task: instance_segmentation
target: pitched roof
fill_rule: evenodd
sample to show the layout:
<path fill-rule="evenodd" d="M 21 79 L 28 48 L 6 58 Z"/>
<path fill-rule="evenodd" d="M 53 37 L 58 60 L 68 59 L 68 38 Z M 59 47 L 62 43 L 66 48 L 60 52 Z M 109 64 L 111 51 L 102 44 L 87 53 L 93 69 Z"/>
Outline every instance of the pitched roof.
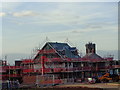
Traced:
<path fill-rule="evenodd" d="M 89 53 L 82 57 L 84 59 L 94 59 L 98 60 L 102 60 L 104 59 L 95 53 Z"/>
<path fill-rule="evenodd" d="M 79 55 L 75 55 L 70 51 L 74 51 L 77 50 L 76 47 L 70 47 L 67 43 L 63 43 L 53 42 L 48 42 L 48 44 L 49 44 L 62 56 L 63 56 L 60 52 L 64 50 L 65 52 L 65 56 L 69 58 L 76 58 L 81 57 Z"/>
<path fill-rule="evenodd" d="M 54 49 L 59 50 L 63 50 L 65 48 L 70 48 L 70 46 L 66 43 L 62 43 L 54 42 L 56 43 L 52 42 L 48 42 Z"/>

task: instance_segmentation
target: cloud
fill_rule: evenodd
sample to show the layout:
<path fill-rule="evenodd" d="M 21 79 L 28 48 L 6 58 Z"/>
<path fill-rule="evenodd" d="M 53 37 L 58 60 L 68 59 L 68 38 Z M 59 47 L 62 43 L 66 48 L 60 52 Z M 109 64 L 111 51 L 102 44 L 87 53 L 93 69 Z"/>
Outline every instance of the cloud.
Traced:
<path fill-rule="evenodd" d="M 26 21 L 28 22 L 24 22 L 23 20 L 23 24 L 43 24 L 47 25 L 45 24 L 54 25 L 58 24 L 67 25 L 81 25 L 86 23 L 89 19 L 94 18 L 95 15 L 94 14 L 90 15 L 88 15 L 84 16 L 75 14 L 65 11 L 54 11 L 43 13 L 36 12 L 30 11 L 25 11 L 23 12 L 19 12 L 13 13 L 13 16 L 18 17 L 31 16 L 36 16 L 31 18 L 32 19 L 28 19 L 32 22 Z"/>
<path fill-rule="evenodd" d="M 4 12 L 0 12 L 0 17 L 6 16 L 6 13 Z"/>
<path fill-rule="evenodd" d="M 80 33 L 80 31 L 74 30 L 70 32 L 74 33 Z"/>
<path fill-rule="evenodd" d="M 115 11 L 115 10 L 116 9 L 112 8 L 113 10 L 108 11 L 110 10 L 106 8 L 103 10 L 102 11 L 102 6 L 105 6 L 101 4 L 92 5 L 94 4 L 86 3 L 56 3 L 55 8 L 50 8 L 49 6 L 49 2 L 48 5 L 49 9 L 43 8 L 44 9 L 40 11 L 40 10 L 37 11 L 31 8 L 32 9 L 28 9 L 31 11 L 25 10 L 27 11 L 20 11 L 18 10 L 17 12 L 13 12 L 12 14 L 15 18 L 15 20 L 11 20 L 11 22 L 15 22 L 15 24 L 22 25 L 30 24 L 31 25 L 37 25 L 41 26 L 40 25 L 44 26 L 49 25 L 63 25 L 67 27 L 75 28 L 77 27 L 79 28 L 81 26 L 87 26 L 86 24 L 92 23 L 94 24 L 90 26 L 90 25 L 87 27 L 90 27 L 94 29 L 95 28 L 97 29 L 102 27 L 99 25 L 93 25 L 95 24 L 99 22 L 101 23 L 108 22 L 113 18 L 111 15 L 114 15 Z M 32 16 L 28 18 L 28 17 L 26 16 Z M 19 18 L 19 17 L 21 17 L 24 19 Z M 27 18 L 26 20 L 24 17 L 26 17 Z M 18 17 L 18 18 L 17 19 L 16 17 Z M 104 21 L 105 20 L 107 21 Z M 113 23 L 113 20 L 112 21 Z"/>
<path fill-rule="evenodd" d="M 16 12 L 12 14 L 13 16 L 17 17 L 30 16 L 36 16 L 38 14 L 32 11 L 23 11 L 21 12 Z"/>
<path fill-rule="evenodd" d="M 102 30 L 110 32 L 110 31 L 114 32 L 118 32 L 118 26 L 116 25 L 113 24 L 115 23 L 106 23 L 108 22 L 101 24 L 100 23 L 96 24 L 92 23 L 91 24 L 87 24 L 83 25 L 85 27 L 83 28 L 79 28 L 79 27 L 75 29 L 71 30 L 70 29 L 71 33 L 77 33 L 75 34 L 81 33 L 85 33 L 89 32 L 87 33 L 97 31 L 102 31 Z"/>

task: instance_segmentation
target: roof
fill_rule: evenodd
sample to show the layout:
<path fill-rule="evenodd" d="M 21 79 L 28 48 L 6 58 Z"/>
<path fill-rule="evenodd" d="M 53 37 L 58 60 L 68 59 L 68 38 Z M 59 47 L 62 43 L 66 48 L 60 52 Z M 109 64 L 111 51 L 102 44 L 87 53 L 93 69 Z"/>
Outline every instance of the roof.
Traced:
<path fill-rule="evenodd" d="M 54 49 L 58 50 L 62 50 L 66 48 L 70 49 L 70 46 L 66 43 L 62 43 L 54 42 L 56 43 L 52 42 L 48 42 Z"/>
<path fill-rule="evenodd" d="M 82 57 L 84 59 L 94 59 L 98 60 L 102 60 L 104 59 L 95 53 L 89 53 Z"/>
<path fill-rule="evenodd" d="M 70 51 L 74 51 L 77 50 L 76 47 L 70 47 L 67 43 L 63 43 L 53 42 L 48 42 L 48 44 L 50 44 L 62 57 L 63 55 L 59 52 L 64 51 L 65 51 L 65 56 L 68 58 L 79 58 L 80 56 L 79 55 L 75 55 Z"/>

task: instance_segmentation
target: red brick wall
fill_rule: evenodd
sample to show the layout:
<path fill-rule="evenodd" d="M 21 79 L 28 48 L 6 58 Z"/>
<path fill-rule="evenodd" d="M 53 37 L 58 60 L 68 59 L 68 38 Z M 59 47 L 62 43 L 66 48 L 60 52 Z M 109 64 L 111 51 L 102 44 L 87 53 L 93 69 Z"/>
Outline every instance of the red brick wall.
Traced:
<path fill-rule="evenodd" d="M 35 84 L 36 82 L 36 76 L 33 75 L 29 76 L 25 75 L 24 77 L 23 75 L 23 83 L 26 84 Z"/>

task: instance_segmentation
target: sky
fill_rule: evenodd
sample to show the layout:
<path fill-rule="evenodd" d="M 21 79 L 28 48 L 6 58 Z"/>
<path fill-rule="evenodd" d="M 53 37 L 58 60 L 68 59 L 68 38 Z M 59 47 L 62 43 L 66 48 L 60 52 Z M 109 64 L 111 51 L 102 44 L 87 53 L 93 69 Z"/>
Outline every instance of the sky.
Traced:
<path fill-rule="evenodd" d="M 77 47 L 80 52 L 85 53 L 85 44 L 89 42 L 91 42 L 95 43 L 97 47 L 98 53 L 103 54 L 103 52 L 107 54 L 115 54 L 115 58 L 117 58 L 118 43 L 118 3 L 116 2 L 3 2 L 2 5 L 0 12 L 0 19 L 2 22 L 0 23 L 2 27 L 0 29 L 2 33 L 0 36 L 1 45 L 2 49 L 1 50 L 2 54 L 1 58 L 4 58 L 5 55 L 7 55 L 7 60 L 11 63 L 13 63 L 15 59 L 25 58 L 29 58 L 29 57 L 35 48 L 42 47 L 44 44 L 46 37 L 48 37 L 49 41 L 61 42 L 65 42 L 68 37 L 69 43 L 72 47 L 73 46 Z"/>

